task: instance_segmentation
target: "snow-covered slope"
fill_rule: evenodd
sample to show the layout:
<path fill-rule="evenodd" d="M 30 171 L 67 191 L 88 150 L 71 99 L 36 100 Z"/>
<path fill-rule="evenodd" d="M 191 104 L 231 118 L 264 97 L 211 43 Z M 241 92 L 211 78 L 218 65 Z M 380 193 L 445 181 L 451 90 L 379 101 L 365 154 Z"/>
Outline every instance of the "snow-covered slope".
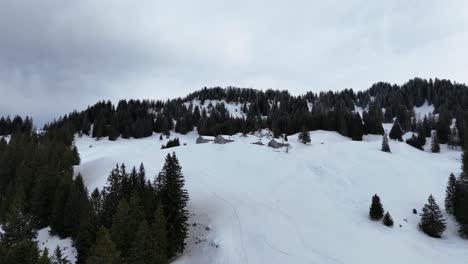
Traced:
<path fill-rule="evenodd" d="M 75 263 L 77 255 L 76 249 L 73 247 L 72 238 L 61 239 L 57 236 L 50 235 L 50 227 L 49 227 L 38 230 L 37 237 L 38 246 L 41 251 L 47 248 L 50 256 L 52 257 L 57 246 L 59 246 L 63 254 L 67 259 L 73 263 Z"/>
<path fill-rule="evenodd" d="M 363 142 L 354 142 L 333 132 L 316 131 L 311 133 L 312 143 L 306 146 L 297 142 L 297 135 L 288 137 L 292 147 L 288 153 L 263 146 L 249 144 L 258 140 L 256 136 L 233 136 L 236 142 L 224 145 L 206 144 L 195 145 L 197 135 L 193 132 L 179 137 L 186 146 L 161 150 L 162 143 L 157 136 L 141 139 L 120 139 L 115 142 L 104 140 L 97 141 L 87 137 L 77 138 L 76 142 L 83 163 L 76 169 L 83 174 L 86 183 L 90 189 L 103 186 L 110 170 L 118 163 L 125 162 L 127 166 L 138 165 L 143 162 L 149 175 L 156 175 L 163 165 L 164 157 L 174 150 L 180 159 L 190 197 L 189 208 L 191 214 L 191 233 L 186 252 L 174 263 L 313 263 L 328 264 L 345 263 L 349 264 L 386 263 L 463 263 L 468 257 L 468 243 L 457 236 L 456 227 L 452 219 L 448 219 L 449 227 L 441 239 L 433 239 L 420 232 L 417 227 L 419 216 L 411 214 L 414 207 L 419 211 L 431 192 L 442 209 L 446 183 L 449 172 L 460 172 L 460 152 L 445 149 L 440 155 L 420 151 L 400 142 L 390 142 L 391 154 L 380 152 L 381 136 L 367 136 Z M 388 228 L 367 218 L 371 197 L 374 193 L 379 193 L 385 210 L 389 210 L 395 221 L 395 227 Z"/>

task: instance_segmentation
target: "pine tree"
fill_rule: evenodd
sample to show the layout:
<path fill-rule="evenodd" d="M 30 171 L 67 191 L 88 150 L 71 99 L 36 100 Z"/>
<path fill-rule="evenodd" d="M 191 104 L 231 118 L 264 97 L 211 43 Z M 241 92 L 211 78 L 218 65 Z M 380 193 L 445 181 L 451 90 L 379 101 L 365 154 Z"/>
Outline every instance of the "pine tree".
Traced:
<path fill-rule="evenodd" d="M 401 127 L 399 122 L 397 121 L 395 121 L 392 127 L 389 135 L 390 139 L 401 141 L 403 141 L 402 137 L 403 135 L 403 129 Z"/>
<path fill-rule="evenodd" d="M 37 234 L 34 229 L 33 222 L 31 217 L 22 213 L 14 203 L 9 211 L 6 221 L 2 227 L 4 232 L 0 234 L 0 253 L 4 254 L 0 260 L 0 262 L 7 263 L 23 264 L 36 263 L 40 256 L 37 244 L 34 240 Z"/>
<path fill-rule="evenodd" d="M 384 225 L 389 227 L 393 227 L 394 222 L 391 216 L 388 211 L 387 211 L 384 216 L 382 221 Z"/>
<path fill-rule="evenodd" d="M 117 251 L 115 245 L 111 239 L 108 231 L 105 227 L 101 227 L 98 232 L 96 242 L 91 249 L 89 256 L 86 263 L 89 264 L 119 264 L 123 263 L 120 257 L 120 252 Z"/>
<path fill-rule="evenodd" d="M 51 260 L 49 258 L 48 249 L 47 247 L 45 248 L 44 249 L 41 255 L 42 256 L 40 256 L 37 264 L 52 264 Z"/>
<path fill-rule="evenodd" d="M 381 151 L 385 152 L 389 152 L 390 153 L 391 151 L 389 146 L 387 133 L 385 132 L 383 136 L 382 142 L 382 146 Z"/>
<path fill-rule="evenodd" d="M 382 219 L 384 212 L 384 210 L 380 201 L 380 197 L 376 194 L 372 197 L 372 201 L 370 209 L 369 214 L 371 220 L 378 220 Z"/>
<path fill-rule="evenodd" d="M 129 251 L 129 256 L 127 262 L 129 264 L 146 264 L 155 263 L 154 261 L 156 257 L 155 253 L 153 246 L 153 238 L 148 224 L 146 220 L 143 220 L 140 224 L 138 228 L 133 242 Z"/>
<path fill-rule="evenodd" d="M 456 192 L 456 184 L 457 184 L 455 175 L 452 172 L 449 177 L 446 190 L 445 205 L 445 211 L 448 213 L 453 215 L 455 212 Z"/>
<path fill-rule="evenodd" d="M 448 138 L 448 142 L 447 143 L 449 147 L 453 149 L 454 148 L 459 145 L 460 141 L 458 134 L 458 131 L 456 127 L 454 126 L 451 130 Z"/>
<path fill-rule="evenodd" d="M 439 207 L 436 203 L 432 195 L 430 195 L 428 199 L 428 203 L 424 205 L 422 209 L 422 213 L 420 214 L 421 218 L 419 225 L 421 231 L 432 237 L 439 238 L 446 229 L 446 225 L 445 220 Z"/>
<path fill-rule="evenodd" d="M 298 139 L 298 140 L 304 144 L 307 144 L 311 142 L 310 134 L 309 131 L 304 128 L 303 128 L 301 133 L 299 134 Z"/>
<path fill-rule="evenodd" d="M 67 256 L 63 256 L 63 254 L 59 246 L 57 246 L 54 252 L 54 254 L 52 258 L 52 264 L 68 264 L 72 263 L 65 257 Z"/>
<path fill-rule="evenodd" d="M 437 132 L 434 131 L 431 138 L 431 152 L 434 153 L 439 153 L 440 151 L 440 147 L 438 139 Z"/>
<path fill-rule="evenodd" d="M 116 249 L 120 251 L 123 257 L 127 256 L 127 254 L 129 247 L 129 241 L 132 241 L 132 235 L 135 231 L 135 229 L 131 229 L 127 223 L 131 220 L 129 212 L 130 210 L 129 205 L 125 199 L 122 199 L 113 218 L 113 221 L 111 231 L 111 236 L 112 240 L 115 244 Z"/>
<path fill-rule="evenodd" d="M 154 261 L 158 264 L 168 264 L 167 255 L 167 242 L 166 221 L 162 205 L 159 201 L 155 214 L 153 224 L 151 225 L 151 229 L 153 241 L 153 248 L 155 255 Z"/>
<path fill-rule="evenodd" d="M 168 258 L 172 258 L 179 252 L 183 252 L 185 245 L 184 241 L 188 234 L 188 212 L 186 209 L 187 203 L 189 199 L 187 191 L 184 188 L 185 181 L 176 155 L 173 152 L 172 156 L 168 153 L 164 166 L 157 179 L 157 187 L 159 191 L 163 207 L 166 220 L 167 238 L 167 254 Z"/>

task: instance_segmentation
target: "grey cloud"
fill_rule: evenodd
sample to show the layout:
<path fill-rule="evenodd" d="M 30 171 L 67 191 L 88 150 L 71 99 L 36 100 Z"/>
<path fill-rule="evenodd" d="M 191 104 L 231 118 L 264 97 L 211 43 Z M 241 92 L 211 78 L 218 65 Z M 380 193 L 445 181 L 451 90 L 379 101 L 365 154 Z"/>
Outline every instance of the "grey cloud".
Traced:
<path fill-rule="evenodd" d="M 214 0 L 192 1 L 155 1 L 93 0 L 71 1 L 49 0 L 0 1 L 0 115 L 15 114 L 32 115 L 41 123 L 75 109 L 81 109 L 100 99 L 143 98 L 166 98 L 183 95 L 202 86 L 232 85 L 249 87 L 287 89 L 296 94 L 309 90 L 336 90 L 344 88 L 365 89 L 374 82 L 382 80 L 400 83 L 415 76 L 448 78 L 461 82 L 466 82 L 468 51 L 468 19 L 464 12 L 468 7 L 464 1 L 367 1 L 361 0 L 333 1 L 218 1 Z"/>

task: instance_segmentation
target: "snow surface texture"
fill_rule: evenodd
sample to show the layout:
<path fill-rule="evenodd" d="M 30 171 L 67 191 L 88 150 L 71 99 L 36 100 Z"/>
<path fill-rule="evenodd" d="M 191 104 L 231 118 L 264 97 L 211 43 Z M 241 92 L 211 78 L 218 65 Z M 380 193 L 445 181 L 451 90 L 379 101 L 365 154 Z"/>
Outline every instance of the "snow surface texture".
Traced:
<path fill-rule="evenodd" d="M 433 105 L 429 105 L 427 101 L 421 106 L 419 107 L 414 107 L 415 113 L 416 113 L 416 117 L 420 117 L 418 118 L 421 119 L 425 116 L 429 116 L 429 114 L 433 114 L 434 110 L 434 106 Z"/>
<path fill-rule="evenodd" d="M 208 113 L 210 102 L 213 107 L 215 107 L 217 103 L 218 104 L 219 104 L 223 103 L 225 106 L 230 115 L 235 118 L 245 118 L 246 114 L 241 110 L 242 105 L 244 104 L 236 103 L 228 103 L 224 100 L 209 100 L 209 99 L 204 101 L 204 105 L 203 103 L 202 105 L 200 100 L 193 100 L 190 102 L 185 103 L 188 107 L 191 103 L 194 109 L 196 105 L 197 106 L 199 107 L 200 113 L 204 108 Z M 248 106 L 251 104 L 249 103 L 246 105 Z"/>
<path fill-rule="evenodd" d="M 70 238 L 62 239 L 56 236 L 51 236 L 49 233 L 51 228 L 49 227 L 39 230 L 37 236 L 38 246 L 41 251 L 47 248 L 50 256 L 52 257 L 57 246 L 60 247 L 63 254 L 67 259 L 75 264 L 77 255 L 76 249 L 72 245 L 72 241 Z"/>
<path fill-rule="evenodd" d="M 390 141 L 391 154 L 380 151 L 382 136 L 366 136 L 362 142 L 355 142 L 334 132 L 316 131 L 311 133 L 312 144 L 304 145 L 297 141 L 297 135 L 288 136 L 291 147 L 288 154 L 284 149 L 275 150 L 264 146 L 249 144 L 261 139 L 266 145 L 269 133 L 264 132 L 246 137 L 236 135 L 231 137 L 236 141 L 225 145 L 207 144 L 194 144 L 198 135 L 194 131 L 184 136 L 175 134 L 185 146 L 161 150 L 161 145 L 166 143 L 167 139 L 160 141 L 158 135 L 142 139 L 119 139 L 114 142 L 104 139 L 97 141 L 88 137 L 77 138 L 76 142 L 83 163 L 75 170 L 82 173 L 86 184 L 90 190 L 103 187 L 110 171 L 116 164 L 124 162 L 128 167 L 144 163 L 148 176 L 152 177 L 160 171 L 166 155 L 175 151 L 181 162 L 190 198 L 190 237 L 187 241 L 187 250 L 173 263 L 271 263 L 364 264 L 377 262 L 382 264 L 407 263 L 463 263 L 468 257 L 468 242 L 458 237 L 454 221 L 448 216 L 448 229 L 441 239 L 430 238 L 418 230 L 419 216 L 412 214 L 413 207 L 420 211 L 431 192 L 442 209 L 447 178 L 450 172 L 460 173 L 460 152 L 442 146 L 442 153 L 436 154 L 420 151 L 404 143 Z M 390 212 L 396 225 L 391 229 L 378 222 L 370 221 L 367 215 L 373 193 L 379 193 L 385 210 Z"/>

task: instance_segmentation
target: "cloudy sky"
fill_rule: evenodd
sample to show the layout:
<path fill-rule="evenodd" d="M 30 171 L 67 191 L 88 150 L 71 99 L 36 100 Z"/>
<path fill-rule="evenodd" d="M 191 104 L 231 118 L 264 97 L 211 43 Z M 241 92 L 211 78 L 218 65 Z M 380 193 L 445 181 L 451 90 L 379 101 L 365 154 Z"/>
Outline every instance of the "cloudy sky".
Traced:
<path fill-rule="evenodd" d="M 210 0 L 165 1 L 153 0 L 128 1 L 118 0 L 86 0 L 74 1 L 52 0 L 0 0 L 0 115 L 14 114 L 31 115 L 40 123 L 75 109 L 82 109 L 100 99 L 141 98 L 155 98 L 160 99 L 183 95 L 205 86 L 239 86 L 243 87 L 285 89 L 296 95 L 308 90 L 366 89 L 373 83 L 381 80 L 400 84 L 414 76 L 448 78 L 463 83 L 468 83 L 468 2 L 464 0 L 456 1 L 425 0 L 367 1 L 359 0 L 337 1 L 311 1 L 240 0 L 234 1 Z"/>

